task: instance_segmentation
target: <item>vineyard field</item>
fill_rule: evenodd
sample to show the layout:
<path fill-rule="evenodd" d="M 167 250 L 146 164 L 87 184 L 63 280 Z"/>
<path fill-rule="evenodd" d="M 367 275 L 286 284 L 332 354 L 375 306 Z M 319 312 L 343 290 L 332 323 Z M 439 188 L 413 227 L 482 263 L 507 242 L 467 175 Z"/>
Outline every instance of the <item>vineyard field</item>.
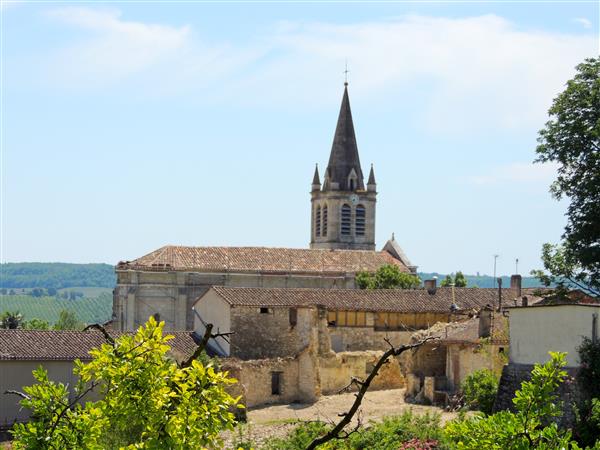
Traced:
<path fill-rule="evenodd" d="M 79 321 L 86 324 L 95 323 L 103 323 L 111 319 L 112 313 L 112 295 L 105 292 L 96 297 L 86 297 L 73 300 L 46 296 L 37 298 L 26 295 L 0 295 L 0 313 L 7 311 L 19 311 L 23 316 L 26 321 L 35 318 L 41 319 L 53 324 L 57 321 L 60 313 L 64 309 L 73 311 Z"/>

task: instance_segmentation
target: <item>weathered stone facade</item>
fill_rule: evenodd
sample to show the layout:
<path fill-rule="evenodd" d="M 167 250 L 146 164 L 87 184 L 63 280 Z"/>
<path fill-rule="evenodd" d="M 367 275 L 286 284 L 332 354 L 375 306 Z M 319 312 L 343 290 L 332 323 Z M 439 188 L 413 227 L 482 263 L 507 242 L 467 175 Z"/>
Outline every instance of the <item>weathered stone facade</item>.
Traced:
<path fill-rule="evenodd" d="M 113 308 L 114 326 L 117 331 L 134 330 L 147 321 L 149 317 L 158 314 L 161 320 L 165 322 L 165 331 L 192 330 L 194 326 L 194 316 L 192 308 L 197 298 L 203 295 L 213 285 L 240 287 L 323 288 L 354 288 L 354 273 L 333 275 L 321 274 L 310 275 L 287 273 L 277 275 L 257 273 L 215 273 L 120 270 L 117 269 L 117 284 L 113 296 Z"/>

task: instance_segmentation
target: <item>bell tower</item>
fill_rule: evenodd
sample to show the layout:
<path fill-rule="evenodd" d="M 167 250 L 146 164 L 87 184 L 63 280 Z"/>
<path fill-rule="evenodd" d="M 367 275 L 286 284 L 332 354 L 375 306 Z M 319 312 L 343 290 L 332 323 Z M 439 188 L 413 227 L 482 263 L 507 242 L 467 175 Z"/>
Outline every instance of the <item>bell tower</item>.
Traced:
<path fill-rule="evenodd" d="M 366 189 L 359 157 L 348 93 L 348 83 L 345 81 L 343 97 L 328 165 L 324 174 L 323 184 L 321 185 L 318 166 L 315 170 L 311 191 L 311 249 L 338 249 L 375 250 L 375 229 L 376 185 L 373 167 L 371 167 Z"/>

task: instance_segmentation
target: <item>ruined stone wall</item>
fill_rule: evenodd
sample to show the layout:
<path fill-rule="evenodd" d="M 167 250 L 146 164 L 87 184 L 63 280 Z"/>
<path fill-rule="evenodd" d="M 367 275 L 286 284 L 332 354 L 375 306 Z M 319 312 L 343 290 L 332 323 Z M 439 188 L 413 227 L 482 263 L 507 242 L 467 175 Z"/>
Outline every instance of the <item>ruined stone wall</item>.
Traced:
<path fill-rule="evenodd" d="M 478 370 L 484 369 L 488 369 L 498 373 L 502 370 L 501 359 L 497 357 L 499 345 L 488 345 L 483 348 L 479 346 L 462 344 L 453 344 L 447 346 L 446 368 L 447 386 L 450 390 L 458 389 L 467 376 Z"/>
<path fill-rule="evenodd" d="M 266 308 L 267 312 L 261 312 L 261 307 L 231 307 L 231 329 L 235 331 L 230 340 L 231 344 L 231 356 L 243 359 L 275 358 L 280 357 L 295 356 L 309 346 L 312 339 L 316 344 L 317 336 L 317 310 L 313 308 L 296 308 L 297 314 L 296 326 L 290 323 L 290 309 L 281 307 L 271 308 Z"/>
<path fill-rule="evenodd" d="M 240 287 L 270 287 L 337 288 L 354 288 L 354 273 L 337 276 L 282 274 L 243 273 L 220 273 L 141 271 L 117 271 L 117 284 L 113 294 L 113 313 L 115 330 L 132 331 L 147 321 L 148 317 L 158 313 L 165 324 L 165 331 L 192 330 L 194 326 L 194 316 L 191 308 L 197 299 L 213 285 Z"/>
<path fill-rule="evenodd" d="M 379 358 L 383 355 L 384 351 L 366 351 L 362 352 L 345 352 L 318 357 L 321 387 L 321 391 L 324 395 L 335 394 L 348 385 L 353 377 L 364 379 L 369 375 Z M 405 381 L 400 369 L 399 362 L 396 358 L 392 358 L 389 363 L 384 365 L 380 370 L 377 376 L 373 381 L 370 390 L 393 389 L 404 387 Z M 356 386 L 352 386 L 350 390 L 357 390 Z"/>
<path fill-rule="evenodd" d="M 371 326 L 363 327 L 330 327 L 328 328 L 331 339 L 331 346 L 334 352 L 353 351 L 378 350 L 387 350 L 389 346 L 384 339 L 387 338 L 396 346 L 408 343 L 413 332 L 405 331 L 377 331 Z"/>
<path fill-rule="evenodd" d="M 444 376 L 446 368 L 446 347 L 437 343 L 427 343 L 415 350 L 406 352 L 401 355 L 403 374 L 413 373 L 422 379 L 426 376 Z"/>

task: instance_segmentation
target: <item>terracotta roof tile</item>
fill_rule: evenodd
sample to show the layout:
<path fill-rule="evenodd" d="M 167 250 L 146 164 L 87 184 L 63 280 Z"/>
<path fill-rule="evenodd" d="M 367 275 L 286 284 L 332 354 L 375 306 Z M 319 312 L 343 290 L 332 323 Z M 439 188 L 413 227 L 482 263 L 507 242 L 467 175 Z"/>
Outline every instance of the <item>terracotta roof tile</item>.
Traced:
<path fill-rule="evenodd" d="M 122 262 L 117 265 L 117 270 L 191 271 L 220 272 L 327 273 L 331 274 L 350 273 L 361 271 L 375 271 L 384 264 L 394 264 L 400 267 L 402 271 L 408 272 L 408 268 L 400 261 L 385 251 L 347 250 L 330 250 L 254 247 L 197 247 L 165 246 L 135 260 Z"/>
<path fill-rule="evenodd" d="M 355 289 L 257 288 L 236 288 L 217 286 L 212 286 L 213 290 L 232 306 L 263 306 L 267 307 L 306 306 L 321 305 L 330 309 L 401 312 L 449 312 L 453 301 L 452 288 L 438 288 L 434 294 L 430 294 L 424 289 L 359 290 Z M 479 309 L 489 304 L 497 305 L 498 293 L 496 289 L 468 288 L 455 288 L 455 297 L 454 301 L 460 310 Z M 503 301 L 512 300 L 516 295 L 516 291 L 508 289 L 503 289 Z"/>
<path fill-rule="evenodd" d="M 97 347 L 106 342 L 102 334 L 97 331 L 62 331 L 52 330 L 48 331 L 36 330 L 10 330 L 0 329 L 0 360 L 37 360 L 41 361 L 54 360 L 90 360 L 89 351 L 93 348 Z M 181 357 L 192 354 L 196 347 L 195 343 L 189 332 L 167 332 L 176 337 L 168 342 L 175 357 Z M 109 333 L 117 338 L 122 333 Z"/>

